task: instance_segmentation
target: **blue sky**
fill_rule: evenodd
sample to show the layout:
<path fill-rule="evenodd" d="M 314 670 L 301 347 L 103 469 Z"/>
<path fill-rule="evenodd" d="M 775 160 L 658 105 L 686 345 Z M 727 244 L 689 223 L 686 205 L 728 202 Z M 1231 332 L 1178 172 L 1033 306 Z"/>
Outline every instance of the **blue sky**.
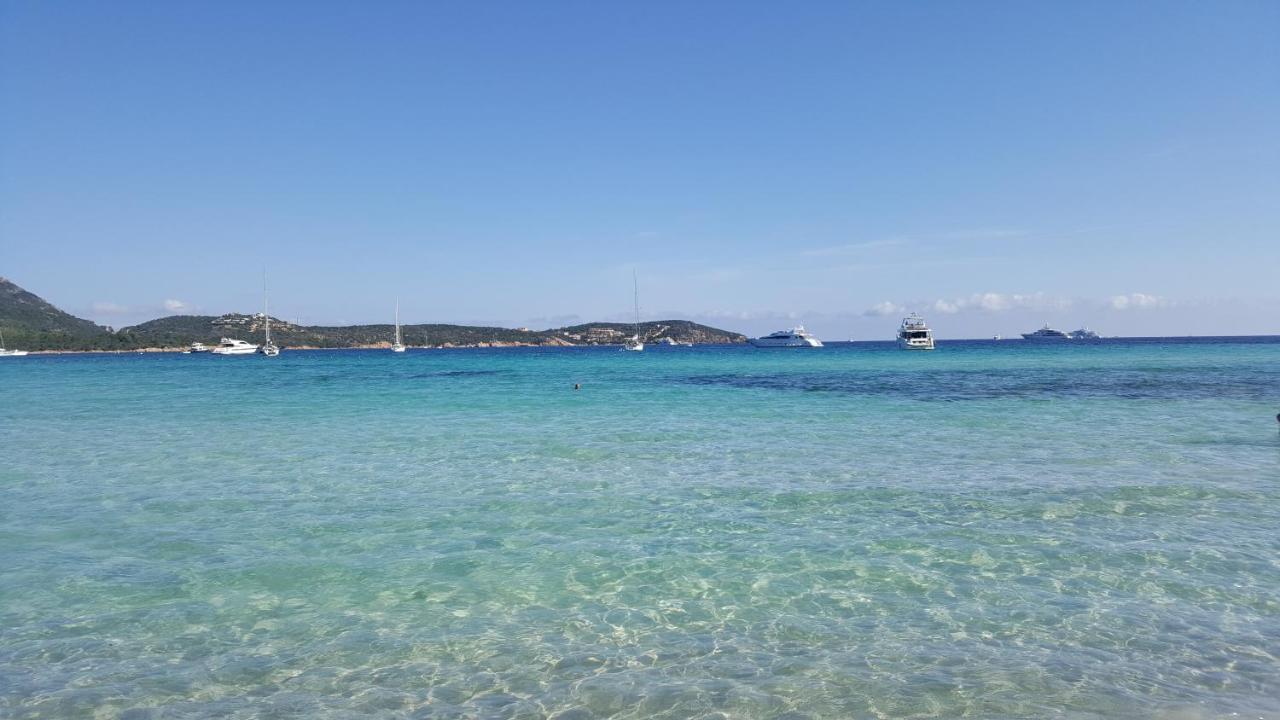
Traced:
<path fill-rule="evenodd" d="M 1280 333 L 1280 2 L 603 3 L 599 2 L 0 3 L 0 273 L 72 312 L 116 327 L 176 311 L 214 314 L 258 307 L 262 267 L 270 272 L 274 314 L 311 323 L 386 322 L 398 297 L 406 321 L 544 326 L 630 316 L 631 270 L 638 272 L 644 317 L 684 317 L 755 334 L 802 321 L 825 338 L 890 338 L 902 312 L 917 309 L 946 337 L 1008 335 L 1047 323 L 1117 334 Z"/>

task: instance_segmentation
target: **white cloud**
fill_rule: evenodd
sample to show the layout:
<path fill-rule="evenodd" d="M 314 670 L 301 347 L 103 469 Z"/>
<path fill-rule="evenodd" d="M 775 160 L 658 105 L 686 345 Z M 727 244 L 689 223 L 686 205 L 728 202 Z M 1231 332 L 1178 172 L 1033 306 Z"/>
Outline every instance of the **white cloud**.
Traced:
<path fill-rule="evenodd" d="M 1141 309 L 1147 309 L 1167 307 L 1170 303 L 1163 297 L 1141 293 L 1132 293 L 1127 295 L 1119 295 L 1111 297 L 1109 303 L 1114 310 Z"/>
<path fill-rule="evenodd" d="M 951 299 L 938 299 L 933 304 L 934 311 L 945 314 L 954 314 L 964 311 L 975 311 L 989 313 L 996 313 L 1014 310 L 1060 310 L 1069 308 L 1073 304 L 1070 299 L 1047 295 L 1043 293 L 1025 294 L 1011 294 L 987 292 L 972 294 L 966 297 Z"/>
<path fill-rule="evenodd" d="M 905 313 L 905 307 L 889 301 L 883 301 L 874 305 L 863 312 L 862 315 L 869 317 L 880 317 L 897 315 Z"/>
<path fill-rule="evenodd" d="M 175 313 L 180 313 L 189 310 L 190 306 L 186 303 L 180 300 L 174 299 L 166 299 L 163 304 L 165 310 Z"/>
<path fill-rule="evenodd" d="M 974 295 L 964 302 L 965 304 L 987 312 L 998 312 L 1010 309 L 1014 305 L 1019 304 L 1021 300 L 1020 296 L 1012 296 L 989 292 Z"/>

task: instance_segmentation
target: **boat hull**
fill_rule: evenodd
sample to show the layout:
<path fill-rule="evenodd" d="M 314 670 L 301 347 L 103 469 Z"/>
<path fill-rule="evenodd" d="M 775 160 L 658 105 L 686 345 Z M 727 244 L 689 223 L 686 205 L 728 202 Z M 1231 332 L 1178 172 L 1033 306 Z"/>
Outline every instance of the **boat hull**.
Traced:
<path fill-rule="evenodd" d="M 935 350 L 935 345 L 932 338 L 922 339 L 900 339 L 898 341 L 898 345 L 900 349 L 909 350 Z"/>
<path fill-rule="evenodd" d="M 753 338 L 748 341 L 752 346 L 760 348 L 818 348 L 823 347 L 822 342 L 814 338 L 788 338 L 784 339 L 762 338 Z"/>

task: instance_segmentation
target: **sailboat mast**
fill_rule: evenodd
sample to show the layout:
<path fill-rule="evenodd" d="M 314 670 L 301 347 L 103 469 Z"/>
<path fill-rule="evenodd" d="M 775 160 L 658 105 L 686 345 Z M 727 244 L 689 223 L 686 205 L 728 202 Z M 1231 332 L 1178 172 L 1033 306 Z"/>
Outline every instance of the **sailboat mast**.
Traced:
<path fill-rule="evenodd" d="M 265 344 L 269 346 L 271 342 L 270 333 L 270 326 L 269 307 L 267 289 L 267 282 L 265 270 L 264 271 L 264 310 Z"/>
<path fill-rule="evenodd" d="M 399 320 L 398 299 L 395 308 L 395 343 L 397 346 L 402 344 L 401 337 L 401 332 Z"/>
<path fill-rule="evenodd" d="M 635 335 L 638 340 L 639 337 L 639 323 L 638 300 L 638 282 L 635 271 L 633 269 L 633 295 L 635 318 Z"/>

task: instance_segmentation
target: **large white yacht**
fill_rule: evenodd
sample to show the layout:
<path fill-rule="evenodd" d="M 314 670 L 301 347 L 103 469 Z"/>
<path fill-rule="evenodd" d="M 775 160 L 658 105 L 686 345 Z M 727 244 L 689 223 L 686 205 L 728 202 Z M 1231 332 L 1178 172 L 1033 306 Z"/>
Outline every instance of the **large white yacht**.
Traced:
<path fill-rule="evenodd" d="M 1069 334 L 1072 339 L 1083 340 L 1098 340 L 1102 337 L 1096 332 L 1087 328 L 1082 328 L 1070 332 Z"/>
<path fill-rule="evenodd" d="M 935 346 L 931 330 L 927 325 L 924 319 L 914 312 L 902 320 L 897 336 L 898 345 L 900 349 L 917 350 L 933 350 Z"/>
<path fill-rule="evenodd" d="M 212 354 L 227 355 L 241 355 L 254 354 L 259 351 L 259 346 L 247 342 L 242 340 L 229 338 L 222 338 L 218 346 L 211 350 Z"/>
<path fill-rule="evenodd" d="M 750 339 L 749 343 L 756 347 L 766 348 L 781 347 L 823 347 L 822 341 L 807 332 L 802 325 L 786 330 L 781 330 L 759 338 Z"/>
<path fill-rule="evenodd" d="M 1040 341 L 1050 341 L 1071 340 L 1072 336 L 1062 331 L 1050 328 L 1047 324 L 1040 329 L 1032 333 L 1023 333 L 1022 336 L 1025 340 Z"/>

